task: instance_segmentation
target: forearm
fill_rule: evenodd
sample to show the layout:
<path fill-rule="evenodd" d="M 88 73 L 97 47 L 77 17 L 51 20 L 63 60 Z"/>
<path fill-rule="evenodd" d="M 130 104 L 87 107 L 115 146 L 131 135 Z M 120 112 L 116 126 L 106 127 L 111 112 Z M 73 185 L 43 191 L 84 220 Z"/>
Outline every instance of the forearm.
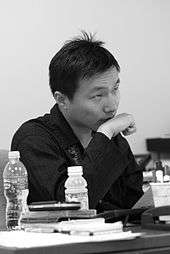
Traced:
<path fill-rule="evenodd" d="M 105 195 L 109 190 L 111 186 L 123 173 L 125 169 L 128 164 L 128 159 L 123 155 L 127 150 L 129 146 L 128 146 L 127 142 L 121 139 L 122 144 L 119 144 L 119 139 L 116 137 L 117 143 L 108 139 L 105 135 L 96 133 L 91 142 L 86 150 L 86 154 L 83 163 L 84 175 L 88 183 L 89 199 L 90 207 L 95 208 L 98 203 Z"/>
<path fill-rule="evenodd" d="M 124 202 L 126 208 L 131 208 L 139 199 L 143 194 L 142 185 L 143 187 L 143 172 L 141 171 L 134 158 L 132 158 L 131 158 L 130 162 L 126 170 L 125 178 L 124 178 L 126 189 L 125 191 Z M 132 153 L 131 156 L 132 157 Z"/>

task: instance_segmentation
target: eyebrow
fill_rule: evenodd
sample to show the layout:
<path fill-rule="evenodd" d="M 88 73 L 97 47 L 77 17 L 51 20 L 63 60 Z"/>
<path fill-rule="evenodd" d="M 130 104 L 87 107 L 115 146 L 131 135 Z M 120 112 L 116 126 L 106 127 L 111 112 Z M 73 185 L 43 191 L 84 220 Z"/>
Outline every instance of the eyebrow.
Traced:
<path fill-rule="evenodd" d="M 93 93 L 104 90 L 107 88 L 103 86 L 99 86 L 101 87 L 94 87 L 91 91 L 91 93 Z"/>
<path fill-rule="evenodd" d="M 105 90 L 107 88 L 103 86 L 96 86 L 98 87 L 94 87 L 91 92 L 96 92 L 101 90 Z M 120 79 L 118 78 L 115 84 L 119 84 L 120 83 Z"/>

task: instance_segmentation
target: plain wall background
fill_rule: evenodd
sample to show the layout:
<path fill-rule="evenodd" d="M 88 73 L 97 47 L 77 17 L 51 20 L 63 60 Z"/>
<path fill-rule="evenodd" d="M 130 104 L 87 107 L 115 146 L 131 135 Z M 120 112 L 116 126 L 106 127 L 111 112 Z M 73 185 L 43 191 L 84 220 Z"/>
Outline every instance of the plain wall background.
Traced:
<path fill-rule="evenodd" d="M 50 60 L 63 44 L 65 40 L 69 39 L 79 34 L 82 29 L 91 32 L 97 33 L 96 38 L 106 41 L 105 45 L 114 55 L 120 64 L 121 68 L 120 78 L 121 80 L 121 101 L 119 113 L 123 112 L 132 113 L 135 117 L 138 129 L 137 133 L 128 138 L 134 153 L 142 153 L 146 152 L 145 139 L 149 137 L 158 137 L 170 132 L 170 57 L 170 0 L 64 0 L 60 1 L 56 0 L 0 0 L 0 70 L 0 114 L 1 118 L 0 131 L 0 147 L 9 149 L 12 136 L 21 123 L 29 119 L 48 112 L 54 103 L 48 84 L 48 68 Z"/>

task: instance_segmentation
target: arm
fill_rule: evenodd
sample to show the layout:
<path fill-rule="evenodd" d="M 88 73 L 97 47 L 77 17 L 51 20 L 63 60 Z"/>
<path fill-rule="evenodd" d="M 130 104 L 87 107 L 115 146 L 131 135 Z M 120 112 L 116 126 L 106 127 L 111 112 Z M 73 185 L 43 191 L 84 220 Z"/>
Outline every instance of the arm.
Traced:
<path fill-rule="evenodd" d="M 45 136 L 29 136 L 27 137 L 17 144 L 13 141 L 12 146 L 12 150 L 19 150 L 21 154 L 21 159 L 26 167 L 28 172 L 29 180 L 29 186 L 30 194 L 29 192 L 28 202 L 44 200 L 53 200 L 64 201 L 64 183 L 67 177 L 67 168 L 69 164 L 59 148 L 54 142 Z M 89 198 L 90 208 L 95 208 L 101 198 L 102 199 L 112 185 L 125 170 L 125 166 L 122 162 L 122 154 L 120 151 L 121 148 L 113 142 L 112 142 L 104 135 L 97 132 L 86 150 L 84 158 L 82 162 L 83 164 L 84 175 L 88 183 Z M 124 150 L 127 146 L 127 143 L 123 144 Z"/>
<path fill-rule="evenodd" d="M 115 190 L 115 195 L 113 194 L 112 198 L 113 202 L 111 207 L 124 208 L 131 207 L 141 196 L 143 194 L 142 189 L 143 178 L 142 173 L 139 168 L 130 149 L 128 142 L 123 138 L 120 134 L 108 141 L 107 136 L 97 133 L 96 135 L 86 150 L 87 154 L 84 160 L 84 175 L 86 178 L 88 183 L 89 199 L 91 208 L 95 208 L 100 200 L 104 197 L 106 193 L 110 190 L 111 186 L 115 184 L 115 189 L 117 185 L 117 181 L 121 180 L 120 192 L 117 190 Z M 97 151 L 97 141 L 99 143 Z M 95 143 L 95 151 L 93 149 Z"/>
<path fill-rule="evenodd" d="M 64 201 L 64 183 L 67 177 L 67 168 L 71 163 L 56 143 L 51 139 L 45 131 L 39 135 L 39 131 L 28 136 L 28 131 L 27 129 L 23 135 L 19 135 L 19 138 L 14 137 L 11 149 L 14 150 L 19 150 L 21 154 L 21 159 L 27 168 L 29 177 L 29 186 L 30 192 L 28 202 L 43 200 L 53 200 Z M 84 171 L 84 175 L 88 182 L 89 198 L 90 208 L 95 208 L 98 203 L 104 196 L 110 188 L 110 187 L 123 173 L 126 167 L 122 159 L 124 154 L 123 150 L 127 150 L 128 144 L 124 141 L 120 148 L 119 142 L 116 143 L 117 137 L 110 140 L 106 135 L 98 131 L 94 136 L 86 150 L 82 163 Z"/>
<path fill-rule="evenodd" d="M 123 201 L 124 205 L 124 208 L 131 208 L 139 199 L 143 194 L 142 186 L 143 184 L 143 173 L 136 162 L 134 157 L 132 153 L 130 148 L 129 147 L 128 156 L 130 161 L 128 166 L 125 171 L 124 177 L 125 193 Z"/>

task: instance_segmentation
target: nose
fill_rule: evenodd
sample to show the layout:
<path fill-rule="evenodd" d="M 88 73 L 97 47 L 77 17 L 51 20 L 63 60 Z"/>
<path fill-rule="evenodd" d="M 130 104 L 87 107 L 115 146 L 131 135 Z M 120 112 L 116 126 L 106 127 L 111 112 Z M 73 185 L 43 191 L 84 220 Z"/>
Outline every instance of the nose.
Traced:
<path fill-rule="evenodd" d="M 106 102 L 104 106 L 104 113 L 110 114 L 114 114 L 117 110 L 119 102 L 119 98 L 112 94 L 111 93 L 108 97 Z"/>

